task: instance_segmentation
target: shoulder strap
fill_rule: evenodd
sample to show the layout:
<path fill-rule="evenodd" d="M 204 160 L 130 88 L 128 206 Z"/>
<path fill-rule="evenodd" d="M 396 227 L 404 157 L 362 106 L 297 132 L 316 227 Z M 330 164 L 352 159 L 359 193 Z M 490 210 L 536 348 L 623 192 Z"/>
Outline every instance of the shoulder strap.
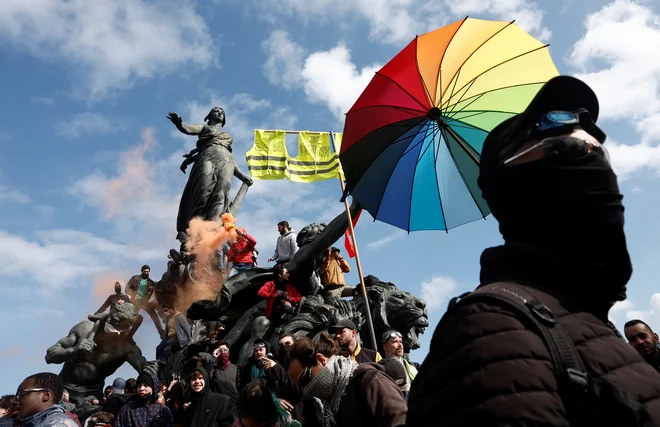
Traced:
<path fill-rule="evenodd" d="M 589 377 L 582 359 L 572 341 L 558 323 L 556 315 L 541 301 L 523 286 L 512 283 L 503 282 L 485 285 L 470 293 L 466 293 L 451 300 L 449 304 L 448 311 L 459 305 L 480 300 L 485 301 L 494 301 L 517 314 L 524 323 L 531 328 L 541 337 L 549 351 L 554 369 L 559 385 L 559 391 L 568 410 L 572 407 L 579 411 L 580 403 L 588 391 Z"/>

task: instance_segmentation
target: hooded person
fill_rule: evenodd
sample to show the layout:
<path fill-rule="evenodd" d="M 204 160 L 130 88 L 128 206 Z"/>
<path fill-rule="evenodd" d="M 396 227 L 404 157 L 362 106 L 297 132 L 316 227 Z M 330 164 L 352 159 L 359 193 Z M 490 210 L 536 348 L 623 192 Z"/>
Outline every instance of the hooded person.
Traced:
<path fill-rule="evenodd" d="M 233 422 L 233 414 L 234 410 L 229 397 L 211 391 L 209 385 L 209 376 L 207 372 L 204 368 L 197 368 L 191 373 L 189 391 L 185 399 L 184 408 L 183 427 L 230 427 Z"/>
<path fill-rule="evenodd" d="M 126 382 L 123 378 L 119 377 L 113 381 L 111 394 L 108 397 L 103 404 L 102 411 L 111 414 L 116 417 L 122 407 L 129 401 L 130 395 L 125 394 Z"/>
<path fill-rule="evenodd" d="M 434 332 L 430 350 L 413 383 L 408 401 L 408 427 L 426 425 L 431 418 L 437 425 L 545 425 L 549 426 L 620 425 L 660 425 L 660 375 L 627 345 L 607 319 L 613 303 L 626 298 L 626 285 L 632 272 L 624 230 L 624 209 L 617 181 L 604 145 L 605 135 L 596 124 L 599 108 L 595 93 L 581 80 L 561 75 L 546 82 L 523 113 L 514 116 L 494 128 L 484 141 L 481 157 L 478 184 L 503 236 L 504 245 L 484 250 L 481 259 L 480 286 L 472 293 L 454 299 Z"/>
<path fill-rule="evenodd" d="M 126 405 L 122 407 L 115 421 L 115 427 L 173 427 L 173 418 L 169 409 L 164 405 L 157 402 L 157 395 L 159 388 L 159 380 L 146 373 L 141 373 L 137 379 L 137 392 Z"/>

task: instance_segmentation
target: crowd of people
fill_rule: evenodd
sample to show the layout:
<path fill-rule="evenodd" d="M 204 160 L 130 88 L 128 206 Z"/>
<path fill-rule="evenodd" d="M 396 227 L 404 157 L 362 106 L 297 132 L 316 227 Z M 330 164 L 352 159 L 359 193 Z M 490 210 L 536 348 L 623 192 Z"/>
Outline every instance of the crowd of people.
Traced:
<path fill-rule="evenodd" d="M 505 120 L 488 134 L 482 147 L 478 185 L 499 226 L 505 244 L 485 250 L 481 258 L 480 284 L 475 291 L 453 298 L 435 330 L 428 355 L 421 366 L 410 361 L 404 352 L 401 331 L 389 330 L 380 337 L 380 350 L 363 348 L 356 324 L 344 319 L 313 338 L 281 335 L 274 356 L 266 340 L 253 340 L 251 357 L 239 367 L 231 362 L 230 348 L 220 335 L 212 351 L 201 355 L 184 388 L 179 381 L 161 385 L 156 377 L 143 372 L 135 379 L 114 381 L 104 402 L 97 402 L 100 410 L 78 420 L 70 411 L 60 377 L 46 372 L 26 377 L 14 395 L 0 399 L 0 424 L 36 427 L 90 425 L 126 427 L 159 426 L 384 426 L 660 426 L 660 345 L 658 336 L 644 320 L 630 320 L 624 327 L 625 339 L 607 318 L 613 303 L 624 300 L 632 266 L 625 240 L 622 197 L 604 144 L 606 135 L 596 124 L 599 108 L 595 93 L 582 81 L 561 75 L 546 82 L 524 112 Z M 295 233 L 282 221 L 276 251 L 269 261 L 277 261 L 273 279 L 259 290 L 259 296 L 268 300 L 266 315 L 277 321 L 293 315 L 303 296 L 289 283 L 286 263 L 296 250 Z M 335 248 L 328 249 L 323 263 L 334 270 L 322 272 L 324 291 L 338 297 L 351 295 L 341 275 L 350 268 Z M 150 286 L 147 265 L 122 295 L 120 288 L 93 318 L 109 305 L 136 301 L 148 313 Z M 185 316 L 175 310 L 168 314 L 158 355 L 163 357 L 190 337 Z M 228 251 L 235 273 L 255 266 L 250 257 L 256 248 L 256 240 L 242 229 Z"/>

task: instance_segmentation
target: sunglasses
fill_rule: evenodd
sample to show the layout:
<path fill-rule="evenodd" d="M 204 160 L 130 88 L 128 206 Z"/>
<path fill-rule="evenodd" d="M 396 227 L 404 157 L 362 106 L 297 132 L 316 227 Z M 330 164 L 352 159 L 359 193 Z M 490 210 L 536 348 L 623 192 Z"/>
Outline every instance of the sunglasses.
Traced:
<path fill-rule="evenodd" d="M 396 338 L 402 338 L 402 334 L 398 332 L 392 332 L 386 337 L 387 338 L 383 341 L 386 342 L 391 339 Z"/>
<path fill-rule="evenodd" d="M 35 392 L 43 392 L 50 391 L 49 389 L 43 388 L 33 388 L 29 389 L 21 389 L 17 390 L 16 395 L 18 399 L 21 399 L 28 394 Z"/>
<path fill-rule="evenodd" d="M 602 144 L 606 141 L 606 135 L 594 122 L 589 112 L 585 109 L 581 109 L 574 112 L 564 111 L 550 111 L 544 114 L 532 128 L 530 131 L 530 136 L 535 139 L 542 139 L 563 134 L 572 132 L 579 126 L 592 135 Z"/>

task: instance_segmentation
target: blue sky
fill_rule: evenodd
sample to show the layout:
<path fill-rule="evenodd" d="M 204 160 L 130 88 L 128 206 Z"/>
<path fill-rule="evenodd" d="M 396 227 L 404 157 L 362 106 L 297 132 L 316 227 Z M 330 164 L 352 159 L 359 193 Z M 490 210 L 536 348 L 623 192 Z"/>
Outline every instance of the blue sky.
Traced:
<path fill-rule="evenodd" d="M 628 241 L 635 268 L 626 302 L 617 304 L 610 314 L 620 328 L 628 317 L 643 317 L 660 329 L 660 294 L 655 294 L 660 234 L 654 222 L 660 203 L 658 173 L 660 169 L 660 5 L 655 1 L 548 0 L 242 0 L 189 1 L 103 0 L 11 0 L 0 3 L 0 92 L 0 246 L 1 320 L 0 365 L 3 393 L 11 391 L 29 374 L 43 370 L 59 371 L 60 367 L 44 364 L 45 351 L 103 301 L 115 280 L 125 281 L 145 263 L 151 264 L 153 276 L 159 278 L 165 267 L 167 250 L 174 246 L 176 211 L 186 178 L 178 169 L 182 156 L 196 141 L 178 134 L 164 116 L 173 109 L 189 123 L 200 123 L 212 105 L 220 105 L 227 111 L 227 130 L 233 135 L 237 161 L 245 169 L 244 153 L 251 147 L 253 128 L 342 130 L 342 117 L 377 70 L 415 36 L 467 16 L 512 21 L 546 42 L 561 73 L 579 75 L 591 84 L 601 99 L 601 124 L 610 137 L 608 144 L 625 196 Z M 422 361 L 434 328 L 445 309 L 448 298 L 477 286 L 481 250 L 502 242 L 492 217 L 446 232 L 405 233 L 364 216 L 357 227 L 364 271 L 427 299 L 431 324 L 413 358 Z M 298 184 L 283 182 L 259 182 L 251 188 L 237 221 L 256 237 L 264 265 L 277 239 L 276 222 L 287 218 L 296 229 L 311 222 L 329 220 L 341 211 L 339 183 Z M 158 339 L 152 324 L 145 322 L 136 337 L 147 357 L 152 359 Z M 125 365 L 118 373 L 127 377 L 135 374 Z M 348 276 L 351 283 L 358 282 L 354 272 Z M 291 141 L 288 152 L 297 152 Z"/>

